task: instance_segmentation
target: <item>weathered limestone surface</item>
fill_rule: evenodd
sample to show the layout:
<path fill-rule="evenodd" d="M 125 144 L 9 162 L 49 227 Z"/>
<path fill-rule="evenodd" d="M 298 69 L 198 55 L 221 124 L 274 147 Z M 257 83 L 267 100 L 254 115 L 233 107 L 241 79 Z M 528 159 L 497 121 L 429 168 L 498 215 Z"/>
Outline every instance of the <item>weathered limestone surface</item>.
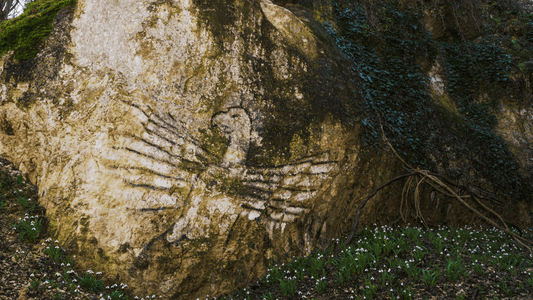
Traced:
<path fill-rule="evenodd" d="M 341 208 L 338 196 L 347 183 L 341 169 L 354 162 L 356 153 L 346 154 L 354 133 L 341 124 L 343 102 L 349 97 L 341 91 L 351 84 L 346 78 L 339 81 L 341 87 L 317 87 L 344 74 L 330 55 L 319 50 L 319 42 L 307 25 L 288 10 L 266 1 L 237 1 L 238 7 L 223 8 L 217 1 L 109 1 L 87 0 L 79 2 L 75 9 L 61 11 L 54 25 L 55 30 L 36 60 L 22 66 L 5 55 L 2 61 L 0 154 L 14 162 L 41 191 L 40 203 L 45 206 L 52 223 L 51 232 L 89 268 L 99 269 L 113 277 L 117 275 L 140 293 L 153 293 L 190 298 L 230 291 L 236 281 L 245 282 L 264 273 L 270 259 L 277 259 L 283 252 L 298 253 L 327 242 L 334 235 L 326 219 Z"/>
<path fill-rule="evenodd" d="M 0 155 L 15 163 L 40 190 L 40 205 L 46 206 L 51 225 L 50 232 L 89 269 L 97 269 L 126 282 L 138 293 L 161 294 L 180 299 L 190 299 L 232 291 L 236 283 L 245 283 L 260 276 L 272 260 L 324 246 L 342 230 L 349 227 L 358 205 L 352 199 L 361 199 L 382 183 L 381 178 L 402 169 L 392 158 L 372 158 L 372 166 L 360 155 L 366 151 L 357 141 L 359 127 L 349 117 L 349 101 L 356 86 L 337 51 L 331 50 L 326 41 L 310 29 L 308 21 L 267 0 L 226 2 L 221 0 L 122 1 L 80 0 L 75 8 L 65 9 L 59 13 L 45 48 L 36 59 L 20 65 L 7 55 L 2 58 L 0 72 Z M 362 216 L 360 223 L 374 222 L 381 216 L 398 216 L 399 198 L 380 195 L 364 209 L 377 213 Z"/>

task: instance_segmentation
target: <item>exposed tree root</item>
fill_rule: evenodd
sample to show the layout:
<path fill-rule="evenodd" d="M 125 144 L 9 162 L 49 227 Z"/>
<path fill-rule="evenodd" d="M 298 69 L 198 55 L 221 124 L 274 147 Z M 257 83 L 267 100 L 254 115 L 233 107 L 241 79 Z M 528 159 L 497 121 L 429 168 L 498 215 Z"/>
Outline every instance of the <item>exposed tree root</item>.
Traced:
<path fill-rule="evenodd" d="M 408 174 L 401 175 L 394 178 L 383 184 L 374 190 L 372 194 L 368 195 L 358 208 L 351 232 L 344 244 L 350 243 L 356 231 L 362 209 L 371 198 L 379 191 L 392 183 L 401 179 L 408 178 L 402 191 L 402 197 L 400 207 L 400 214 L 403 221 L 405 222 L 403 211 L 404 202 L 407 210 L 407 198 L 409 191 L 415 182 L 414 203 L 416 212 L 415 217 L 419 217 L 426 228 L 428 227 L 422 215 L 420 207 L 420 185 L 424 182 L 430 185 L 437 191 L 447 196 L 454 198 L 473 212 L 495 227 L 512 236 L 515 241 L 526 248 L 533 255 L 532 249 L 525 244 L 533 245 L 533 242 L 522 237 L 522 232 L 515 224 L 510 224 L 520 232 L 520 235 L 510 231 L 505 220 L 497 213 L 482 203 L 481 200 L 490 200 L 483 197 L 469 187 L 456 183 L 442 175 L 430 172 L 426 170 L 415 169 L 404 161 L 398 154 L 387 139 L 381 127 L 384 139 L 394 153 L 402 162 L 409 172 Z M 497 217 L 502 222 L 502 226 L 498 224 L 466 203 L 466 198 L 472 198 L 485 209 Z M 458 188 L 466 191 L 469 195 L 458 195 L 452 187 Z"/>

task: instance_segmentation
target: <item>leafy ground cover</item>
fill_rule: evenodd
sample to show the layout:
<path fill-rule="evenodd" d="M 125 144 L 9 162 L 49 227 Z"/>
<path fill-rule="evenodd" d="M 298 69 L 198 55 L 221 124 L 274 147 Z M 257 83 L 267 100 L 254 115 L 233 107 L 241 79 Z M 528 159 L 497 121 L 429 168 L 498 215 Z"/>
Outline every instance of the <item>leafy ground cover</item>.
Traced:
<path fill-rule="evenodd" d="M 428 230 L 409 225 L 401 227 L 368 227 L 357 233 L 350 244 L 344 245 L 343 240 L 334 240 L 324 252 L 310 249 L 308 255 L 301 257 L 294 257 L 286 263 L 273 264 L 263 277 L 228 295 L 217 295 L 216 299 L 528 299 L 533 298 L 533 261 L 531 255 L 499 230 L 467 228 L 456 229 L 443 227 Z M 126 283 L 112 282 L 96 270 L 85 270 L 77 267 L 76 258 L 68 255 L 59 242 L 47 237 L 47 220 L 44 208 L 37 204 L 38 195 L 36 187 L 26 183 L 20 172 L 16 171 L 8 161 L 0 160 L 0 264 L 0 299 L 170 299 L 164 295 L 132 295 Z M 523 231 L 523 237 L 533 239 L 533 230 Z M 212 295 L 206 295 L 206 299 L 215 299 Z"/>
<path fill-rule="evenodd" d="M 258 284 L 246 290 L 241 290 L 222 299 L 410 299 L 531 299 L 533 290 L 533 272 L 531 256 L 520 249 L 498 230 L 483 230 L 471 228 L 456 229 L 446 228 L 439 228 L 427 231 L 420 228 L 408 226 L 404 228 L 383 227 L 371 229 L 367 227 L 357 235 L 357 239 L 351 244 L 346 246 L 341 240 L 336 240 L 325 252 L 314 251 L 307 257 L 295 258 L 288 263 L 272 266 Z M 531 232 L 526 234 L 531 237 Z"/>

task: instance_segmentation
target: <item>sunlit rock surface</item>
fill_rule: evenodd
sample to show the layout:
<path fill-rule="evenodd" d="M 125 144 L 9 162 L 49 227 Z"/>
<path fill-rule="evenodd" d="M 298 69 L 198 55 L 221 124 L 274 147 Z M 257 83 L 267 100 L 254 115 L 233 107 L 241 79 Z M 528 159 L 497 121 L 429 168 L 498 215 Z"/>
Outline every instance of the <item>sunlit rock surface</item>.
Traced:
<path fill-rule="evenodd" d="M 341 168 L 354 162 L 357 153 L 346 153 L 353 134 L 342 125 L 343 104 L 348 98 L 341 90 L 324 87 L 314 92 L 307 87 L 343 74 L 332 58 L 318 51 L 318 42 L 306 24 L 286 9 L 268 2 L 240 1 L 237 7 L 224 7 L 223 1 L 80 1 L 75 9 L 64 9 L 58 16 L 46 48 L 34 62 L 44 68 L 51 67 L 46 77 L 33 72 L 29 66 L 20 67 L 7 55 L 3 57 L 0 154 L 15 162 L 40 189 L 40 203 L 46 207 L 52 223 L 51 232 L 89 268 L 99 269 L 113 277 L 117 275 L 139 293 L 159 294 L 175 297 L 193 298 L 231 291 L 239 281 L 244 283 L 262 274 L 270 262 L 285 253 L 300 253 L 330 239 L 334 234 L 326 219 L 342 211 L 339 200 L 345 181 Z M 330 64 L 330 74 L 317 74 L 321 64 Z M 25 77 L 16 77 L 15 68 L 24 68 Z"/>
<path fill-rule="evenodd" d="M 325 247 L 330 240 L 349 229 L 360 201 L 386 179 L 403 170 L 392 157 L 371 157 L 358 140 L 360 129 L 350 110 L 356 78 L 327 40 L 311 30 L 309 21 L 269 1 L 234 1 L 231 5 L 221 0 L 138 1 L 80 0 L 76 7 L 63 9 L 55 20 L 53 33 L 36 59 L 21 65 L 8 54 L 2 58 L 0 72 L 0 155 L 15 163 L 40 190 L 40 205 L 45 206 L 51 222 L 50 232 L 88 269 L 102 270 L 106 276 L 126 282 L 138 294 L 159 294 L 176 299 L 192 299 L 228 292 L 260 276 L 272 261 L 306 253 L 316 247 Z M 400 198 L 388 190 L 366 206 L 361 223 L 388 222 L 397 217 Z M 459 205 L 446 204 L 448 220 L 460 222 Z M 442 95 L 442 82 L 435 68 L 433 76 L 437 92 Z M 433 213 L 433 198 L 423 209 Z M 440 220 L 441 207 L 437 203 L 435 220 Z"/>

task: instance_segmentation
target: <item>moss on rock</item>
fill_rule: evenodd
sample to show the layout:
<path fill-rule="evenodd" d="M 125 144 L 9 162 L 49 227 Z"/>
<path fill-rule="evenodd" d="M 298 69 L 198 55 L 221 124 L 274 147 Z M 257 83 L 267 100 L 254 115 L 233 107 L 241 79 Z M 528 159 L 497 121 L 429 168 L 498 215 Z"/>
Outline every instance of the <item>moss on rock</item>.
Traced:
<path fill-rule="evenodd" d="M 53 29 L 52 22 L 55 18 L 56 14 L 63 8 L 70 5 L 75 5 L 78 0 L 37 0 L 29 3 L 22 14 L 16 18 L 4 21 L 0 26 L 0 56 L 6 54 L 11 50 L 15 50 L 14 58 L 18 60 L 27 60 L 36 56 L 39 51 L 41 46 L 45 39 L 49 36 Z"/>

